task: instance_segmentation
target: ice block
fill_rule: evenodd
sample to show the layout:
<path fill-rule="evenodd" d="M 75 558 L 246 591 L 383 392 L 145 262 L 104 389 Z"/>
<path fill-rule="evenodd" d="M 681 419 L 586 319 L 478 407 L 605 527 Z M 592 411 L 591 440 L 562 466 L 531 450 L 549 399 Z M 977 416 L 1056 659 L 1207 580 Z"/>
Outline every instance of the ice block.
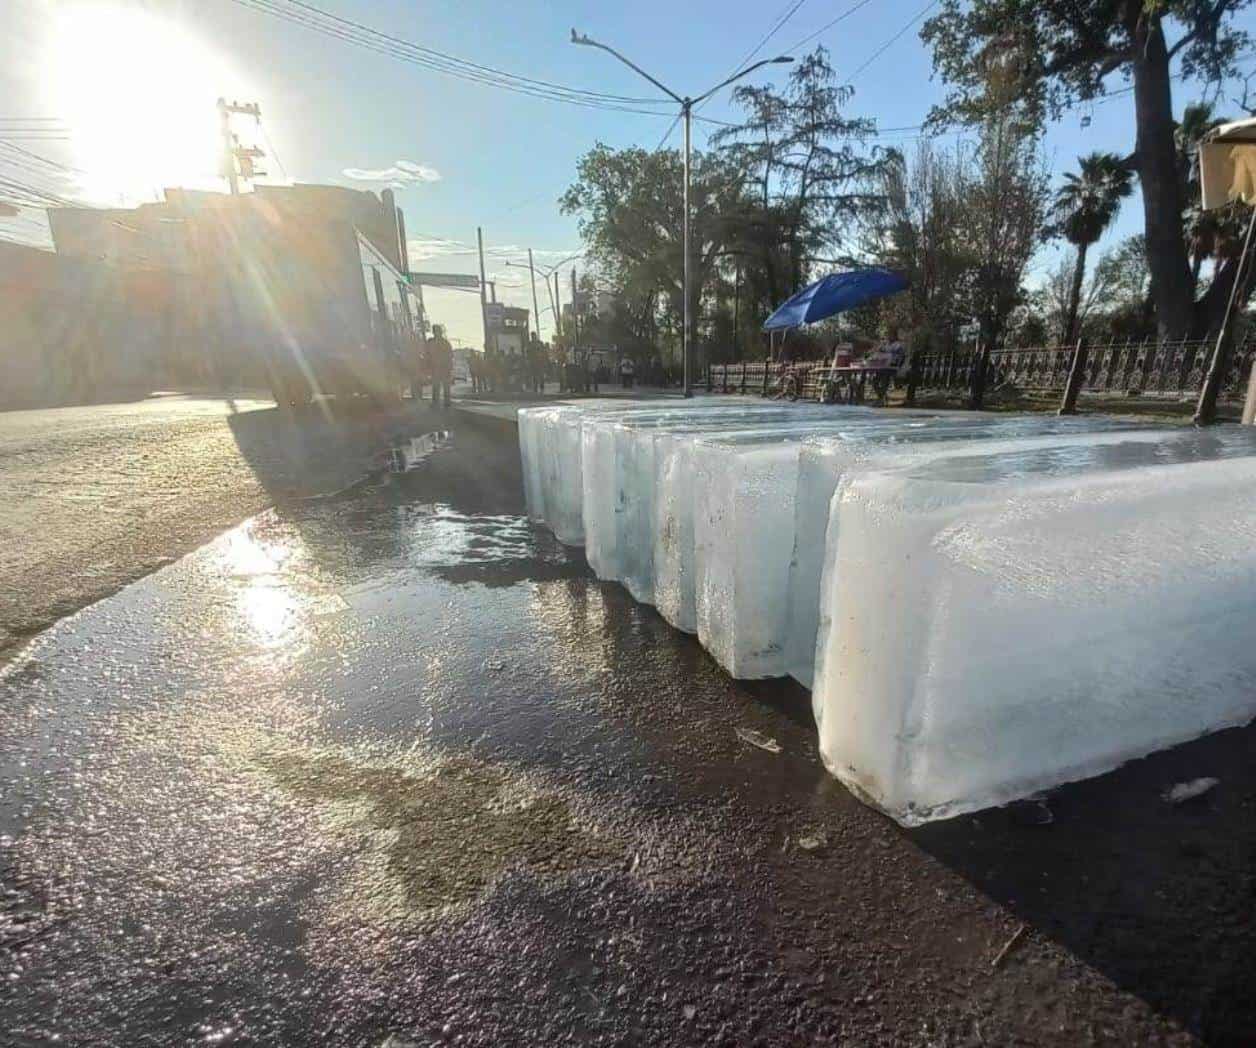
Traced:
<path fill-rule="evenodd" d="M 940 424 L 936 417 L 898 412 L 849 413 L 778 429 L 697 438 L 690 456 L 693 527 L 692 570 L 696 631 L 702 644 L 734 678 L 760 678 L 785 675 L 785 640 L 789 567 L 792 552 L 798 453 L 804 438 L 827 434 L 840 439 L 860 440 L 860 435 L 881 431 L 892 432 Z M 659 534 L 669 534 L 666 521 Z M 671 571 L 664 557 L 659 565 Z M 685 569 L 682 550 L 679 568 Z"/>
<path fill-rule="evenodd" d="M 803 443 L 799 454 L 793 549 L 789 569 L 789 610 L 786 632 L 787 672 L 808 689 L 812 684 L 819 607 L 820 581 L 832 495 L 845 472 L 902 467 L 939 457 L 1010 450 L 1006 442 L 1027 438 L 1049 447 L 1052 435 L 1131 431 L 1139 427 L 1137 423 L 1098 416 L 1063 418 L 1041 415 L 1019 415 L 994 418 L 942 418 L 935 424 L 888 431 L 872 431 L 858 439 L 813 438 Z"/>
<path fill-rule="evenodd" d="M 1075 439 L 1056 447 L 952 457 L 903 470 L 847 474 L 833 495 L 823 577 L 814 693 L 821 754 L 831 773 L 905 826 L 1001 804 L 1224 727 L 1246 723 L 1256 712 L 1256 466 L 1256 431 L 1233 430 Z"/>

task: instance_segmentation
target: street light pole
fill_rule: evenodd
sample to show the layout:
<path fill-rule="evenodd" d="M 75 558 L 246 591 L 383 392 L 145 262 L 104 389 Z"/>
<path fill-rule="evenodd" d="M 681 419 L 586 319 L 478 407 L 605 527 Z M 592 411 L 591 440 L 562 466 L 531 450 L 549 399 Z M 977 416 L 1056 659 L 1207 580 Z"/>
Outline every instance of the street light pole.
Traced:
<path fill-rule="evenodd" d="M 532 250 L 529 246 L 528 253 L 528 262 L 530 274 L 532 297 L 537 341 L 541 342 L 540 327 L 540 314 L 537 297 L 536 284 L 536 277 Z"/>
<path fill-rule="evenodd" d="M 762 60 L 737 72 L 696 98 L 681 97 L 610 46 L 594 40 L 586 34 L 580 34 L 573 28 L 571 32 L 571 43 L 594 47 L 608 52 L 662 91 L 680 106 L 684 127 L 683 203 L 682 241 L 683 263 L 682 291 L 683 303 L 682 319 L 683 395 L 687 398 L 692 397 L 691 263 L 690 197 L 691 191 L 691 124 L 693 107 L 723 88 L 765 65 L 792 62 L 793 57 L 785 56 Z"/>

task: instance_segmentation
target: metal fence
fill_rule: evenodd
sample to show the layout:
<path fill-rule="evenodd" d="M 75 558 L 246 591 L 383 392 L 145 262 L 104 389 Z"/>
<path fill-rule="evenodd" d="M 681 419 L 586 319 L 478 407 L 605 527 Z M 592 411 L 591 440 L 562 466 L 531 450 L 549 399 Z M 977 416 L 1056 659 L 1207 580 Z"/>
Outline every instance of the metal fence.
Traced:
<path fill-rule="evenodd" d="M 1197 396 L 1203 383 L 1214 346 L 1213 340 L 1186 340 L 1167 342 L 1127 340 L 1089 345 L 1081 392 L 1123 395 Z M 707 384 L 712 391 L 770 396 L 786 394 L 813 399 L 830 373 L 826 365 L 817 363 L 779 364 L 754 361 L 709 366 Z M 1064 391 L 1076 348 L 1070 346 L 994 350 L 990 355 L 986 386 L 989 393 L 1012 390 L 1035 393 L 1056 393 Z M 970 388 L 979 353 L 968 347 L 949 352 L 926 352 L 914 356 L 915 388 L 921 391 L 962 391 Z M 1256 353 L 1256 338 L 1235 346 L 1220 393 L 1221 399 L 1242 400 Z"/>

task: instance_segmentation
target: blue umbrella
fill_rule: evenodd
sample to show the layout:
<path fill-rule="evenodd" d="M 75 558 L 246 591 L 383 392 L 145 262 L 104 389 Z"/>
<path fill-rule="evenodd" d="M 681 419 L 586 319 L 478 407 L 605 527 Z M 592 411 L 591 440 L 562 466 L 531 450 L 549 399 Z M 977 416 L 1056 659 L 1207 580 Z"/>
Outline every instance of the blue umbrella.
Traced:
<path fill-rule="evenodd" d="M 902 275 L 884 269 L 874 268 L 829 275 L 803 289 L 775 310 L 763 325 L 765 331 L 792 328 L 815 322 L 905 289 L 910 285 Z"/>

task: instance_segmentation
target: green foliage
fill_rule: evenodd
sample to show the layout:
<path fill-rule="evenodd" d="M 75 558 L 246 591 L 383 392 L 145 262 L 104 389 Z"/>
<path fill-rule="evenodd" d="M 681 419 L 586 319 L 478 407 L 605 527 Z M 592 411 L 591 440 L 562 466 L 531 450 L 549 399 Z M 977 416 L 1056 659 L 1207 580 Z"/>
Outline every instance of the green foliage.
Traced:
<path fill-rule="evenodd" d="M 1157 323 L 1163 338 L 1205 333 L 1215 324 L 1233 279 L 1233 265 L 1220 266 L 1206 294 L 1197 302 L 1187 246 L 1182 211 L 1187 202 L 1171 101 L 1172 75 L 1215 83 L 1236 72 L 1236 58 L 1251 45 L 1247 33 L 1234 27 L 1234 15 L 1252 4 L 1249 0 L 944 0 L 940 12 L 923 25 L 921 37 L 932 50 L 935 70 L 949 84 L 949 95 L 929 116 L 932 126 L 977 122 L 995 113 L 1012 112 L 1032 122 L 1058 116 L 1069 107 L 1105 94 L 1114 76 L 1133 80 L 1135 110 L 1134 151 L 1123 161 L 1141 180 L 1149 267 L 1154 275 Z"/>
<path fill-rule="evenodd" d="M 1055 223 L 1050 232 L 1062 236 L 1076 247 L 1089 246 L 1097 242 L 1118 214 L 1122 202 L 1133 193 L 1132 176 L 1119 157 L 1111 153 L 1095 152 L 1078 158 L 1079 173 L 1068 172 L 1056 193 L 1055 206 Z"/>
<path fill-rule="evenodd" d="M 949 346 L 956 326 L 976 317 L 989 346 L 1001 342 L 1012 314 L 1024 298 L 1023 283 L 1026 267 L 1040 241 L 1049 195 L 1048 176 L 1035 138 L 1020 120 L 995 118 L 984 123 L 976 147 L 959 145 L 947 153 L 923 142 L 909 163 L 903 156 L 892 156 L 881 177 L 885 207 L 868 213 L 863 246 L 871 260 L 906 273 L 910 282 L 910 315 L 904 318 L 912 329 L 926 329 L 934 346 Z"/>
<path fill-rule="evenodd" d="M 859 140 L 872 132 L 872 122 L 843 115 L 852 90 L 839 84 L 822 48 L 796 64 L 784 89 L 745 86 L 733 95 L 746 114 L 746 125 L 715 135 L 711 152 L 694 152 L 692 163 L 693 312 L 699 341 L 711 341 L 713 358 L 729 354 L 732 345 L 757 347 L 759 326 L 767 313 L 812 276 L 815 266 L 833 267 L 853 258 L 843 239 L 858 212 L 880 202 L 868 181 L 885 161 L 879 150 L 865 148 Z M 631 306 L 655 311 L 650 325 L 641 313 L 631 328 L 638 336 L 656 338 L 678 330 L 681 312 L 683 159 L 677 151 L 615 150 L 600 144 L 579 160 L 576 179 L 559 202 L 564 213 L 578 216 L 580 232 L 600 276 Z"/>
<path fill-rule="evenodd" d="M 1235 73 L 1235 59 L 1250 43 L 1247 33 L 1233 28 L 1232 15 L 1250 5 L 1249 0 L 944 0 L 940 12 L 925 23 L 920 36 L 932 50 L 935 70 L 952 88 L 944 103 L 931 114 L 932 123 L 975 122 L 990 111 L 990 74 L 996 66 L 1009 80 L 1006 89 L 1033 118 L 1057 117 L 1069 106 L 1104 95 L 1110 74 L 1129 71 L 1139 43 L 1154 35 L 1177 31 L 1168 55 L 1179 59 L 1182 76 L 1215 82 Z"/>
<path fill-rule="evenodd" d="M 739 87 L 732 98 L 746 113 L 744 125 L 718 132 L 711 141 L 746 180 L 745 209 L 736 225 L 738 248 L 762 264 L 765 298 L 776 303 L 809 282 L 815 256 L 842 251 L 844 237 L 861 210 L 880 201 L 865 190 L 870 178 L 885 164 L 885 154 L 864 144 L 875 128 L 872 121 L 844 115 L 843 110 L 853 96 L 853 88 L 838 84 L 826 50 L 819 47 L 795 66 L 783 91 L 753 86 Z"/>

